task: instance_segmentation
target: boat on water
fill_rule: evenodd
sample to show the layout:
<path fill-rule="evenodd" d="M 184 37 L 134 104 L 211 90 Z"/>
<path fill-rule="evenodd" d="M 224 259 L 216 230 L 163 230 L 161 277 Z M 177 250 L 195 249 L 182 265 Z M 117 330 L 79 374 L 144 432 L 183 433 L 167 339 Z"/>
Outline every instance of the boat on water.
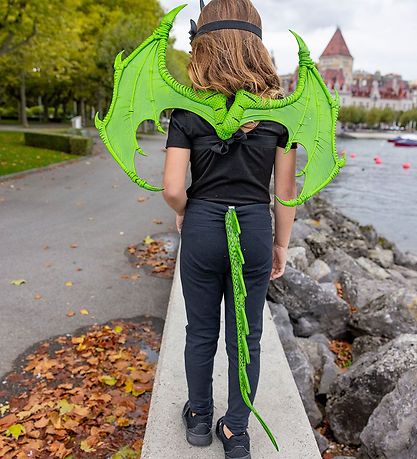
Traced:
<path fill-rule="evenodd" d="M 394 143 L 395 146 L 402 147 L 417 147 L 417 135 L 413 134 L 408 134 L 406 135 L 398 136 L 394 138 L 390 139 L 388 139 L 389 142 Z"/>

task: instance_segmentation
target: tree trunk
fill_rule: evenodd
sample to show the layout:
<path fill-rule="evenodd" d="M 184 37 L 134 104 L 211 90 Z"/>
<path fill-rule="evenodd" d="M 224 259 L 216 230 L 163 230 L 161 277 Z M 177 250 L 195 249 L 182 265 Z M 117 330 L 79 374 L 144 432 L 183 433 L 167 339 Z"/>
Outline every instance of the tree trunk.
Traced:
<path fill-rule="evenodd" d="M 81 99 L 80 108 L 80 114 L 82 118 L 82 126 L 86 126 L 86 118 L 85 103 L 85 99 L 83 98 Z"/>
<path fill-rule="evenodd" d="M 45 103 L 44 102 L 43 109 L 43 121 L 46 123 L 48 123 L 49 119 L 49 108 L 47 104 Z"/>
<path fill-rule="evenodd" d="M 20 100 L 17 100 L 17 108 L 18 118 L 18 122 L 21 123 L 21 104 Z"/>
<path fill-rule="evenodd" d="M 24 128 L 29 127 L 26 111 L 26 88 L 25 73 L 23 70 L 21 73 L 20 95 L 20 105 L 21 121 Z"/>

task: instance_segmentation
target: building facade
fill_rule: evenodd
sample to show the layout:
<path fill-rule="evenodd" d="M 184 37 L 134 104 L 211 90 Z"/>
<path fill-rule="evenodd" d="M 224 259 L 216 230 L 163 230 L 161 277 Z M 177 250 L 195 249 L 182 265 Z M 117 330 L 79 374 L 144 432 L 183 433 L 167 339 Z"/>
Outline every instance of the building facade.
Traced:
<path fill-rule="evenodd" d="M 361 106 L 367 109 L 376 108 L 390 108 L 396 111 L 405 111 L 417 107 L 417 82 L 410 83 L 402 79 L 401 75 L 392 73 L 383 76 L 380 72 L 370 73 L 365 71 L 352 69 L 354 59 L 349 50 L 340 28 L 338 26 L 336 31 L 321 55 L 317 66 L 328 88 L 333 91 L 337 89 L 342 106 Z M 295 88 L 298 70 L 293 74 L 281 76 L 283 86 L 288 93 L 292 92 Z"/>

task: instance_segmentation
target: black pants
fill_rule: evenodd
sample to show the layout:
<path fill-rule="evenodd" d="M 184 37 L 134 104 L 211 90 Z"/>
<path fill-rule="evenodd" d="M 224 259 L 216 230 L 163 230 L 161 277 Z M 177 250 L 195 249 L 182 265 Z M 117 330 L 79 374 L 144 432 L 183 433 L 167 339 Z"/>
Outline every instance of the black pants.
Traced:
<path fill-rule="evenodd" d="M 212 379 L 214 357 L 216 353 L 220 327 L 220 305 L 223 294 L 225 299 L 225 338 L 229 365 L 228 372 L 228 407 L 224 422 L 235 435 L 247 430 L 250 411 L 241 397 L 238 374 L 236 319 L 224 217 L 229 206 L 209 201 L 191 198 L 187 202 L 181 236 L 180 271 L 187 318 L 185 355 L 185 363 L 190 405 L 192 411 L 201 414 L 208 413 L 213 408 Z M 240 242 L 245 262 L 243 266 L 243 275 L 247 291 L 246 310 L 250 333 L 247 337 L 247 341 L 250 353 L 250 364 L 246 367 L 251 389 L 250 400 L 254 401 L 259 378 L 260 360 L 260 342 L 263 326 L 263 309 L 272 267 L 272 221 L 268 204 L 256 203 L 251 205 L 236 206 L 236 213 L 241 227 Z"/>

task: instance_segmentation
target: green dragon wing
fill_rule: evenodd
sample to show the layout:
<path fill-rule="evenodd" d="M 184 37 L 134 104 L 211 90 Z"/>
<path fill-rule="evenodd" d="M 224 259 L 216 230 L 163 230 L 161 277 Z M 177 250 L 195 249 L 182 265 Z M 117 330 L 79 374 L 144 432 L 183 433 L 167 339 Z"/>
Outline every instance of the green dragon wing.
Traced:
<path fill-rule="evenodd" d="M 145 180 L 137 176 L 135 165 L 135 157 L 136 153 L 147 156 L 138 145 L 136 133 L 139 125 L 146 120 L 153 120 L 159 131 L 165 133 L 160 123 L 160 115 L 163 110 L 171 108 L 181 108 L 189 110 L 201 116 L 211 124 L 219 126 L 227 111 L 226 104 L 226 97 L 222 94 L 211 91 L 197 91 L 176 81 L 168 71 L 166 65 L 166 56 L 169 34 L 176 16 L 186 5 L 184 4 L 174 9 L 163 18 L 159 26 L 148 39 L 139 46 L 126 58 L 122 59 L 123 51 L 118 54 L 114 63 L 114 85 L 112 101 L 108 112 L 104 119 L 100 120 L 97 113 L 95 120 L 95 124 L 105 145 L 114 158 L 131 179 L 141 187 L 151 191 L 162 191 L 163 188 L 152 186 Z"/>
<path fill-rule="evenodd" d="M 241 126 L 249 121 L 272 120 L 285 125 L 290 133 L 286 149 L 287 153 L 292 142 L 300 143 L 307 151 L 308 159 L 306 165 L 298 175 L 305 175 L 304 184 L 301 193 L 296 199 L 285 201 L 276 196 L 277 200 L 287 206 L 300 205 L 325 186 L 336 176 L 345 163 L 345 157 L 339 158 L 336 150 L 335 139 L 336 124 L 339 108 L 338 94 L 333 98 L 312 61 L 307 47 L 301 38 L 292 31 L 299 44 L 299 76 L 295 92 L 283 99 L 261 98 L 242 89 L 236 92 L 234 104 L 227 110 L 225 95 L 212 91 L 197 91 L 176 81 L 166 68 L 166 54 L 170 30 L 177 15 L 187 4 L 183 4 L 170 11 L 162 20 L 158 29 L 126 58 L 122 59 L 123 51 L 117 55 L 114 65 L 114 87 L 112 100 L 109 111 L 102 121 L 96 114 L 95 124 L 105 145 L 114 158 L 133 181 L 149 191 L 162 191 L 163 188 L 153 186 L 137 175 L 135 165 L 135 153 L 147 156 L 138 145 L 136 133 L 138 126 L 146 120 L 153 120 L 159 131 L 165 133 L 159 122 L 161 111 L 171 108 L 182 108 L 199 115 L 212 125 L 221 139 L 229 139 Z"/>
<path fill-rule="evenodd" d="M 236 116 L 241 118 L 241 125 L 253 120 L 269 120 L 278 122 L 287 127 L 289 134 L 289 139 L 285 149 L 288 153 L 293 142 L 301 144 L 307 152 L 307 162 L 305 166 L 296 176 L 304 176 L 304 183 L 300 194 L 293 200 L 285 201 L 275 196 L 278 201 L 287 206 L 295 206 L 303 203 L 328 184 L 339 172 L 340 168 L 345 165 L 346 157 L 339 157 L 336 148 L 336 124 L 340 106 L 338 94 L 335 90 L 335 99 L 330 93 L 310 56 L 309 50 L 303 40 L 295 32 L 291 31 L 299 44 L 299 69 L 297 86 L 295 92 L 283 99 L 267 99 L 242 91 L 242 95 L 252 99 L 252 106 L 248 109 L 240 109 Z"/>

